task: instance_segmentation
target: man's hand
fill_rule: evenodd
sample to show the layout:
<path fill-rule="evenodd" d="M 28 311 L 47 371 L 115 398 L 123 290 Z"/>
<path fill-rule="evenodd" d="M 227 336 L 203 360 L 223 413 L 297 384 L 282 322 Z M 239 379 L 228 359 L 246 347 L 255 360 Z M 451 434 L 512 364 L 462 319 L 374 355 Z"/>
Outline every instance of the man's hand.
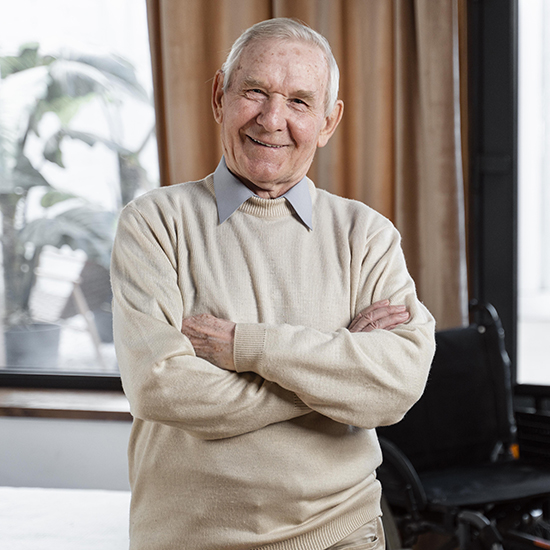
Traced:
<path fill-rule="evenodd" d="M 352 332 L 369 332 L 378 329 L 390 330 L 405 322 L 409 319 L 410 315 L 407 311 L 405 306 L 391 306 L 389 300 L 383 300 L 374 303 L 363 310 L 353 319 L 348 328 Z"/>
<path fill-rule="evenodd" d="M 206 314 L 202 314 L 184 319 L 182 325 L 181 332 L 189 338 L 197 356 L 206 360 L 220 368 L 230 371 L 235 371 L 233 356 L 234 342 L 235 323 Z"/>
<path fill-rule="evenodd" d="M 206 314 L 184 318 L 182 325 L 181 332 L 189 338 L 197 356 L 223 369 L 230 371 L 236 371 L 233 358 L 235 323 Z M 389 300 L 384 300 L 375 303 L 360 312 L 353 320 L 348 328 L 352 332 L 368 332 L 378 329 L 390 330 L 407 321 L 409 316 L 405 306 L 391 306 Z"/>

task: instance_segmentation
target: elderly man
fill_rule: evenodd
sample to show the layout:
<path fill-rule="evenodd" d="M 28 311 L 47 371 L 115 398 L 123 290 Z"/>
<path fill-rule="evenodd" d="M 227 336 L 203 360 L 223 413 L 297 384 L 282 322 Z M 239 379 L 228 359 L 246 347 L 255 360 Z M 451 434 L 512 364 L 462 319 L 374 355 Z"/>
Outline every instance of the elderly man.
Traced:
<path fill-rule="evenodd" d="M 251 27 L 238 39 L 213 84 L 212 105 L 216 121 L 220 123 L 223 157 L 215 173 L 201 180 L 152 191 L 127 206 L 120 217 L 112 264 L 116 347 L 124 387 L 135 419 L 129 446 L 132 550 L 305 550 L 383 548 L 379 483 L 374 472 L 382 459 L 374 428 L 398 421 L 422 394 L 434 349 L 432 317 L 419 302 L 400 247 L 399 235 L 390 222 L 363 204 L 319 191 L 306 176 L 317 148 L 326 145 L 341 119 L 344 104 L 337 100 L 338 70 L 326 39 L 307 27 L 289 19 L 272 19 Z"/>

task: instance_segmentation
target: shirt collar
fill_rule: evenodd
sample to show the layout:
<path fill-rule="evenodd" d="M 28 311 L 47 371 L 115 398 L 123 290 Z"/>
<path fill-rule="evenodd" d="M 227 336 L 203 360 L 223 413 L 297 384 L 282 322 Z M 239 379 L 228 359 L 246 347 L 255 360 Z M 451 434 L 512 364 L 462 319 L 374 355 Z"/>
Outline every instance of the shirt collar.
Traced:
<path fill-rule="evenodd" d="M 221 224 L 229 218 L 246 200 L 256 195 L 230 172 L 226 164 L 223 156 L 214 174 L 214 186 L 218 212 L 219 222 Z M 312 224 L 312 203 L 307 178 L 306 176 L 295 185 L 282 196 L 289 202 L 300 219 L 309 229 L 313 229 Z"/>

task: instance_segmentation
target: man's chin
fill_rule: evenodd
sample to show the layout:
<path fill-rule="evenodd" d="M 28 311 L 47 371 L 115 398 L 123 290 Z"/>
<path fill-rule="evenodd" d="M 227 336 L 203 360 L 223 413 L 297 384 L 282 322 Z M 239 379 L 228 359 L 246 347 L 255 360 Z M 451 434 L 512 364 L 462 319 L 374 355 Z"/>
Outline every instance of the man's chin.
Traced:
<path fill-rule="evenodd" d="M 247 159 L 247 162 L 240 165 L 234 168 L 228 166 L 231 172 L 242 182 L 254 192 L 260 196 L 264 193 L 270 193 L 270 198 L 274 198 L 283 194 L 301 179 L 301 177 L 293 181 L 291 177 L 287 177 L 283 166 L 278 163 L 269 162 L 264 159 Z"/>
<path fill-rule="evenodd" d="M 285 179 L 279 169 L 267 166 L 263 166 L 250 170 L 243 170 L 241 175 L 238 175 L 239 179 L 249 186 L 254 186 L 260 189 L 268 190 L 285 184 Z"/>
<path fill-rule="evenodd" d="M 268 174 L 258 174 L 260 175 L 251 174 L 246 180 L 242 178 L 241 179 L 246 186 L 259 196 L 263 198 L 275 198 L 287 192 L 294 184 L 284 180 L 282 181 Z"/>

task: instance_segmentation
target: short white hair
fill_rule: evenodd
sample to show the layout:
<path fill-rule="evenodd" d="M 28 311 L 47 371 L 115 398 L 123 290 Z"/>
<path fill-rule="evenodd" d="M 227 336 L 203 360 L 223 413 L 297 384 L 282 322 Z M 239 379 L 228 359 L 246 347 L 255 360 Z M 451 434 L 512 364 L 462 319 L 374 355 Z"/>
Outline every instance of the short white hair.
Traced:
<path fill-rule="evenodd" d="M 301 41 L 319 47 L 323 53 L 327 62 L 328 70 L 328 79 L 325 102 L 325 109 L 327 117 L 335 107 L 338 98 L 339 82 L 339 69 L 327 39 L 319 33 L 301 22 L 288 18 L 274 18 L 260 22 L 245 30 L 234 43 L 221 69 L 224 74 L 224 83 L 223 88 L 226 92 L 231 82 L 232 75 L 237 66 L 243 51 L 252 41 L 276 39 L 294 41 Z"/>

